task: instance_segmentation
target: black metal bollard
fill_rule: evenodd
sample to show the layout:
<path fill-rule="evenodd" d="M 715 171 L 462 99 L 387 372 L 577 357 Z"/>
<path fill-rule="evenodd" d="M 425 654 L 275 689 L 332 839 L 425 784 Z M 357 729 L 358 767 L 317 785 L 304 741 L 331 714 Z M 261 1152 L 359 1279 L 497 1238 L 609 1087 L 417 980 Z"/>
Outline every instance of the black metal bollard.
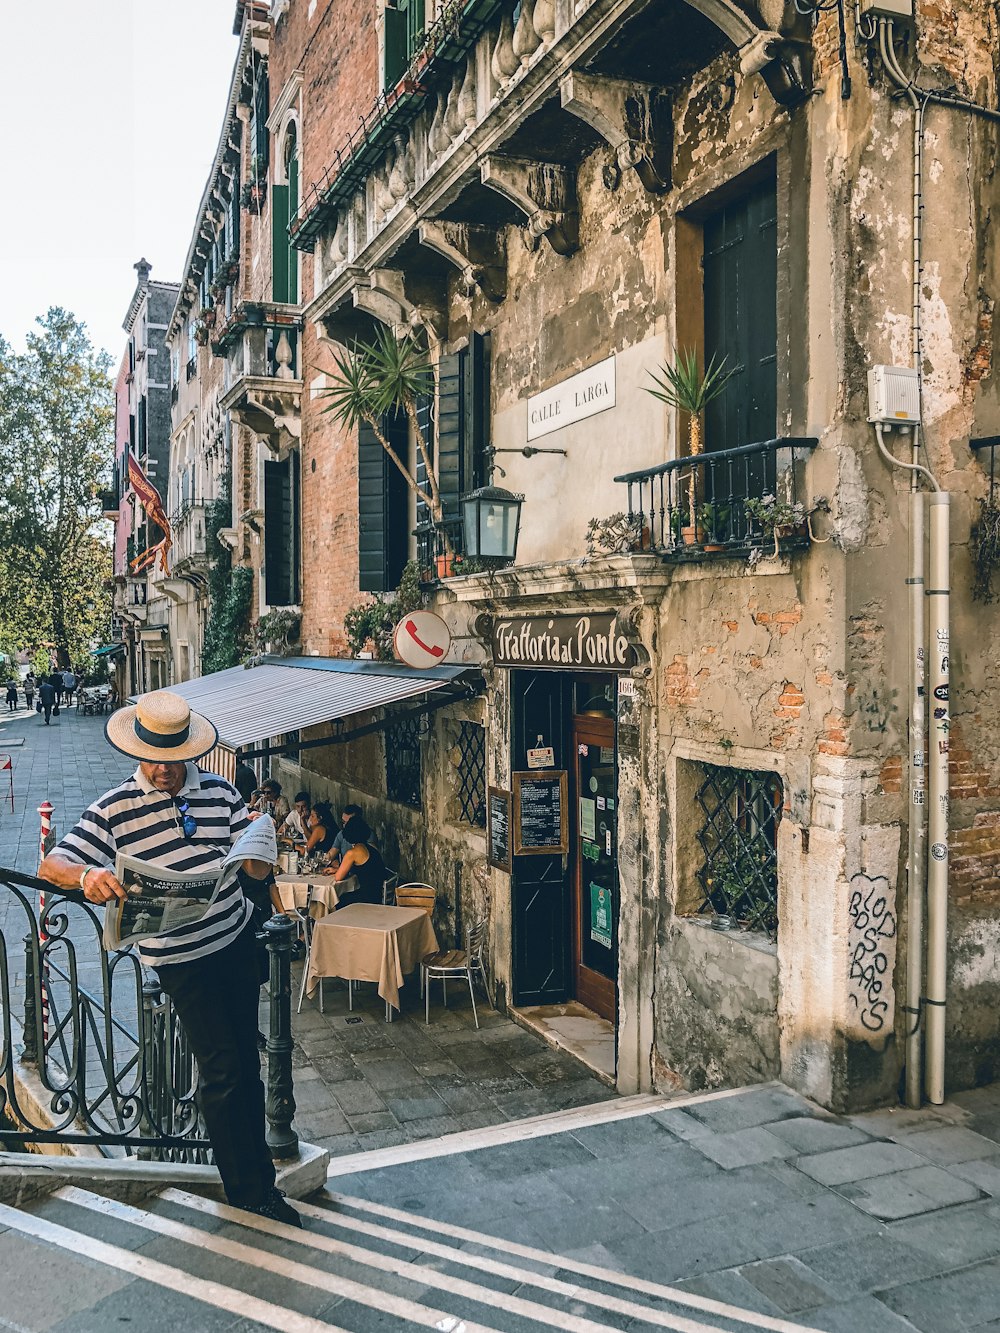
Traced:
<path fill-rule="evenodd" d="M 266 1046 L 268 1068 L 266 1106 L 267 1127 L 266 1140 L 272 1156 L 277 1159 L 294 1158 L 298 1152 L 298 1137 L 292 1125 L 295 1110 L 291 1059 L 293 1047 L 291 1032 L 291 981 L 290 964 L 296 929 L 294 924 L 285 914 L 277 913 L 264 924 L 270 963 L 269 989 L 270 995 L 269 1030 Z"/>
<path fill-rule="evenodd" d="M 163 1132 L 160 1098 L 165 1089 L 169 1095 L 169 1082 L 161 1067 L 161 1062 L 156 1047 L 155 1008 L 162 1001 L 159 983 L 148 976 L 143 976 L 140 1023 L 140 1093 L 142 1101 L 140 1132 L 144 1137 L 155 1137 Z M 138 1160 L 155 1160 L 163 1155 L 150 1147 L 141 1147 L 136 1150 Z"/>
<path fill-rule="evenodd" d="M 24 1006 L 23 1050 L 22 1060 L 25 1064 L 38 1065 L 38 1002 L 36 982 L 35 955 L 36 940 L 31 932 L 24 939 L 25 957 L 24 983 L 25 987 Z"/>

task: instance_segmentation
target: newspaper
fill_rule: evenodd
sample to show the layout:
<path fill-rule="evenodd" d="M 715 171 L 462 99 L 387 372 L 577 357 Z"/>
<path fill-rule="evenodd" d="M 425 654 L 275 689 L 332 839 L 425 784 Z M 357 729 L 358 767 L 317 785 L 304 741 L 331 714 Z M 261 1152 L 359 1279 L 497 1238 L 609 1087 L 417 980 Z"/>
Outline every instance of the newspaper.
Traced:
<path fill-rule="evenodd" d="M 241 833 L 226 855 L 220 867 L 179 872 L 119 853 L 115 865 L 115 874 L 125 890 L 125 897 L 113 899 L 106 904 L 104 927 L 104 946 L 109 950 L 118 950 L 140 941 L 198 922 L 206 914 L 221 892 L 232 883 L 243 860 L 252 858 L 274 866 L 277 860 L 276 832 L 271 816 L 260 816 Z"/>

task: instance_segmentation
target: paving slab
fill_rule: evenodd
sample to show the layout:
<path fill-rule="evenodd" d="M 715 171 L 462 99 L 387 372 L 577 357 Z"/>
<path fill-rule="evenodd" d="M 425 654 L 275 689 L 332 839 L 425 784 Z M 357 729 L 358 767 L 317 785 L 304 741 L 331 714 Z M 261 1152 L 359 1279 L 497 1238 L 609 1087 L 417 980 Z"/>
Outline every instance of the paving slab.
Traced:
<path fill-rule="evenodd" d="M 977 1187 L 937 1167 L 925 1166 L 873 1177 L 869 1180 L 850 1182 L 837 1186 L 837 1191 L 866 1213 L 887 1221 L 896 1220 L 960 1204 L 975 1202 L 985 1196 Z"/>
<path fill-rule="evenodd" d="M 828 1186 L 845 1184 L 924 1165 L 924 1160 L 907 1147 L 893 1143 L 872 1142 L 860 1145 L 802 1157 L 796 1164 L 799 1170 Z"/>

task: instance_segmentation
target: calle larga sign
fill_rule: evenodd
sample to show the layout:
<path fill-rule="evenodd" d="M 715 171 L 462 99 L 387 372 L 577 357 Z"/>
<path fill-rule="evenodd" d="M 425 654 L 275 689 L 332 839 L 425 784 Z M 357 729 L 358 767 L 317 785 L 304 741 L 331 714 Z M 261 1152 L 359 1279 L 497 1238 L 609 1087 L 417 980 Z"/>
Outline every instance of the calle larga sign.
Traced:
<path fill-rule="evenodd" d="M 492 658 L 495 666 L 627 672 L 636 664 L 635 650 L 618 628 L 616 613 L 578 613 L 552 616 L 508 617 L 494 620 L 491 633 Z"/>

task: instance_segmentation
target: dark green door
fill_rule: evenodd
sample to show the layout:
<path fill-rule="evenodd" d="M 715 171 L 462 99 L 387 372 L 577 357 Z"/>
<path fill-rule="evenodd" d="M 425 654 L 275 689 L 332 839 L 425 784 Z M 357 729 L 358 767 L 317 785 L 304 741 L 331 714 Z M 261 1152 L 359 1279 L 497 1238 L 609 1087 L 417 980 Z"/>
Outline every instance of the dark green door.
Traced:
<path fill-rule="evenodd" d="M 518 1006 L 559 1003 L 569 998 L 571 984 L 569 930 L 571 902 L 566 858 L 559 856 L 532 855 L 512 858 L 513 1002 Z M 568 766 L 567 705 L 568 678 L 557 672 L 514 671 L 511 679 L 513 717 L 511 767 L 515 771 L 526 769 L 526 749 L 535 745 L 539 737 L 554 749 L 554 768 L 562 769 Z"/>
<path fill-rule="evenodd" d="M 736 372 L 723 394 L 708 405 L 705 415 L 705 448 L 710 452 L 775 438 L 777 415 L 776 355 L 777 347 L 776 296 L 777 269 L 776 185 L 773 173 L 705 219 L 704 230 L 705 364 L 714 356 Z"/>

